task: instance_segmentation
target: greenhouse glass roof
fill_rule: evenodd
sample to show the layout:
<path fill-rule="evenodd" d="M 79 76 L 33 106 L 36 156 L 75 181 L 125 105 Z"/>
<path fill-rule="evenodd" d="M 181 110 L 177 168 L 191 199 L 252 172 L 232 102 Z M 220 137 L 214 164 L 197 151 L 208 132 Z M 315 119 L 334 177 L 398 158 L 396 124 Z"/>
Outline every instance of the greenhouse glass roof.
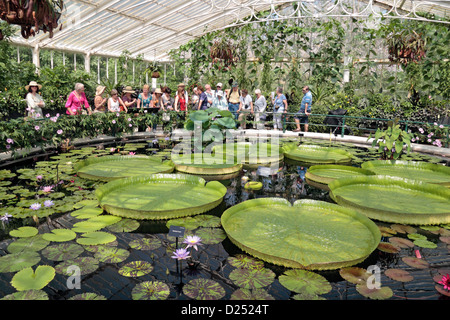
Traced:
<path fill-rule="evenodd" d="M 341 0 L 317 1 L 313 0 L 297 1 L 257 0 L 66 0 L 60 21 L 62 29 L 55 30 L 52 39 L 48 33 L 40 32 L 33 37 L 26 39 L 20 36 L 20 31 L 11 40 L 17 44 L 42 49 L 49 49 L 100 56 L 119 57 L 125 50 L 133 57 L 141 56 L 146 61 L 156 60 L 163 61 L 168 59 L 168 51 L 208 32 L 245 24 L 256 19 L 256 14 L 261 11 L 272 10 L 272 17 L 293 18 L 337 16 L 368 17 L 373 14 L 389 14 L 412 19 L 418 18 L 415 12 L 428 12 L 446 18 L 450 18 L 450 1 L 378 0 L 359 1 L 355 0 Z M 283 8 L 292 7 L 293 3 L 298 4 L 298 10 L 291 11 L 290 16 L 282 17 Z"/>

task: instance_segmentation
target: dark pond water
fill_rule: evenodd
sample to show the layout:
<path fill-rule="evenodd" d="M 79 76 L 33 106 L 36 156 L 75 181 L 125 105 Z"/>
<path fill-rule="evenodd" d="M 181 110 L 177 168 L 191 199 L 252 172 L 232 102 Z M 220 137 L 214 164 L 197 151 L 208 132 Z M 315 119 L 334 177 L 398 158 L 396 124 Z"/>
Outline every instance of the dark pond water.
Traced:
<path fill-rule="evenodd" d="M 180 264 L 171 257 L 176 243 L 174 238 L 168 236 L 167 221 L 141 221 L 138 229 L 132 232 L 114 232 L 117 239 L 114 245 L 118 248 L 127 250 L 129 255 L 124 261 L 116 263 L 99 263 L 97 269 L 90 273 L 81 276 L 80 289 L 68 289 L 68 275 L 56 273 L 55 277 L 43 290 L 51 300 L 66 300 L 82 293 L 94 293 L 109 300 L 131 300 L 134 288 L 145 281 L 162 281 L 170 288 L 168 300 L 191 300 L 182 289 L 192 280 L 200 278 L 211 279 L 220 285 L 225 293 L 221 300 L 229 300 L 239 287 L 229 277 L 231 272 L 236 269 L 227 259 L 244 253 L 227 238 L 217 243 L 201 245 L 198 251 L 193 251 L 193 257 L 197 265 L 189 268 L 185 260 Z M 404 248 L 395 253 L 389 253 L 378 249 L 373 252 L 368 259 L 355 267 L 366 268 L 375 264 L 381 271 L 381 285 L 391 288 L 393 294 L 391 300 L 449 300 L 435 289 L 437 284 L 433 278 L 437 275 L 450 273 L 449 245 L 439 240 L 441 234 L 415 226 L 417 233 L 424 235 L 426 239 L 436 244 L 436 248 L 424 248 L 420 247 Z M 281 197 L 293 202 L 299 199 L 312 199 L 333 202 L 329 197 L 328 192 L 305 183 L 302 178 L 306 168 L 300 164 L 286 162 L 280 171 L 272 175 L 260 175 L 258 170 L 244 170 L 240 176 L 222 182 L 228 190 L 223 202 L 216 208 L 205 214 L 219 217 L 228 208 L 245 200 L 263 197 Z M 367 299 L 356 290 L 356 285 L 342 278 L 338 270 L 317 272 L 329 281 L 332 288 L 328 293 L 319 295 L 320 298 L 331 300 L 363 300 Z M 287 300 L 297 298 L 296 293 L 286 289 L 277 278 L 289 269 L 264 262 L 264 267 L 275 272 L 275 278 L 263 288 L 268 296 L 276 300 Z M 119 274 L 120 267 L 131 261 L 145 261 L 150 263 L 154 269 L 148 274 L 135 278 L 125 277 Z M 0 276 L 0 299 L 17 291 L 10 283 L 15 273 L 2 272 Z M 161 244 L 156 250 L 140 250 L 129 247 L 131 242 L 143 238 L 153 238 L 159 240 Z M 383 273 L 389 269 L 401 269 L 409 272 L 414 280 L 407 282 L 394 281 Z M 79 220 L 66 213 L 51 217 L 53 224 L 70 229 Z M 401 258 L 414 257 L 419 253 L 428 264 L 426 268 L 413 267 L 405 263 Z M 373 159 L 376 155 L 369 150 L 348 146 L 344 146 L 357 152 L 361 161 Z M 244 174 L 250 180 L 263 182 L 263 188 L 257 191 L 244 189 Z M 7 246 L 15 240 L 5 236 L 0 245 L 0 256 L 8 255 Z M 61 262 L 48 260 L 41 253 L 41 260 L 37 265 L 48 265 L 56 267 Z M 426 156 L 416 155 L 423 161 L 444 162 L 444 160 Z M 50 231 L 47 222 L 41 219 L 40 224 L 41 233 Z M 80 256 L 93 257 L 94 253 L 86 250 Z M 89 198 L 93 198 L 93 188 L 83 194 Z M 381 227 L 389 227 L 391 224 L 375 221 Z M 396 237 L 407 238 L 407 235 L 398 233 Z M 10 228 L 20 226 L 16 220 Z M 388 241 L 389 237 L 385 235 L 381 241 Z M 145 151 L 152 153 L 156 151 Z"/>

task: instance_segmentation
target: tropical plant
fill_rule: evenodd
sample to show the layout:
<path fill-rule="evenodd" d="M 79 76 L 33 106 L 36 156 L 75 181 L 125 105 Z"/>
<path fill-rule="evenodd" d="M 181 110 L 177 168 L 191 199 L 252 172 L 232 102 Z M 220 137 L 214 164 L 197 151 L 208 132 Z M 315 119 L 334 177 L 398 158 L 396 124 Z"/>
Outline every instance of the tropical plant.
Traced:
<path fill-rule="evenodd" d="M 411 149 L 411 143 L 412 135 L 409 133 L 401 129 L 397 118 L 393 121 L 389 121 L 387 130 L 381 130 L 378 128 L 374 135 L 372 143 L 372 147 L 377 146 L 377 150 L 379 155 L 381 159 L 385 160 L 390 159 L 397 159 L 403 154 L 405 145 L 408 154 Z M 372 134 L 370 134 L 368 140 L 372 139 Z"/>

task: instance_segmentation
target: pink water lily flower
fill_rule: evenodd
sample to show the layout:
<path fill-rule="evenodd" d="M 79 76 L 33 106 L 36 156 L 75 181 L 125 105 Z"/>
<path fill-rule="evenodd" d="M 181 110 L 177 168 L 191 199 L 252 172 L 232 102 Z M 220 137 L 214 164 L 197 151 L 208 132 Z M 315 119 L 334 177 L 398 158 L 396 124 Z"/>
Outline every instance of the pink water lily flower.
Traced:
<path fill-rule="evenodd" d="M 443 285 L 445 290 L 449 290 L 450 292 L 450 277 L 448 273 L 447 275 L 443 275 L 441 281 L 438 282 L 438 283 Z"/>
<path fill-rule="evenodd" d="M 192 247 L 196 250 L 198 250 L 198 249 L 197 245 L 201 245 L 201 243 L 202 239 L 198 236 L 194 235 L 189 235 L 184 239 L 183 243 L 187 244 L 187 248 Z"/>
<path fill-rule="evenodd" d="M 53 186 L 45 186 L 42 188 L 43 192 L 49 193 L 48 192 L 54 191 L 52 190 L 53 188 Z"/>

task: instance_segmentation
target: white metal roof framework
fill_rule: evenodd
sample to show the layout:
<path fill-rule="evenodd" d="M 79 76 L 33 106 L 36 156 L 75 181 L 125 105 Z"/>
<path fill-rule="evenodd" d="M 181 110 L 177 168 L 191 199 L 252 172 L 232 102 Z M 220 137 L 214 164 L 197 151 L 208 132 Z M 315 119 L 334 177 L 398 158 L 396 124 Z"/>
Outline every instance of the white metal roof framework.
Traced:
<path fill-rule="evenodd" d="M 118 57 L 126 50 L 134 57 L 140 56 L 145 61 L 157 60 L 161 62 L 168 59 L 168 51 L 208 32 L 234 27 L 250 23 L 267 21 L 273 19 L 291 19 L 345 16 L 359 18 L 389 16 L 394 18 L 427 20 L 417 14 L 421 12 L 428 12 L 440 17 L 450 18 L 450 1 L 386 0 L 306 0 L 302 1 L 282 0 L 66 0 L 64 10 L 60 20 L 62 31 L 55 30 L 53 37 L 49 39 L 49 33 L 40 32 L 35 36 L 26 40 L 20 36 L 20 32 L 11 39 L 13 43 L 33 48 L 37 56 L 40 49 L 49 49 L 83 54 L 87 57 L 93 56 Z M 271 15 L 263 18 L 257 16 L 259 11 L 271 10 Z M 297 11 L 292 9 L 293 3 L 299 4 Z M 291 10 L 285 10 L 288 6 Z"/>

